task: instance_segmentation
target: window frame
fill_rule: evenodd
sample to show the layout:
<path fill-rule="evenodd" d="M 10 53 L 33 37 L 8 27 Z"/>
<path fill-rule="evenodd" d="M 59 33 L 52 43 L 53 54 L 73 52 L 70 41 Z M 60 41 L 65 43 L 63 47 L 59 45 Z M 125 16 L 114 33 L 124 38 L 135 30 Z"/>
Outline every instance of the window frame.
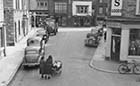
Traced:
<path fill-rule="evenodd" d="M 89 6 L 87 5 L 76 5 L 76 13 L 79 14 L 87 14 L 89 10 Z M 81 12 L 81 10 L 82 10 L 82 11 Z"/>
<path fill-rule="evenodd" d="M 65 2 L 56 2 L 54 3 L 55 7 L 54 6 L 55 13 L 67 13 L 67 3 Z"/>
<path fill-rule="evenodd" d="M 136 36 L 138 33 L 137 34 L 133 32 L 140 32 L 140 29 L 136 28 L 131 28 L 129 32 L 129 38 L 128 51 L 128 57 L 133 57 L 131 58 L 135 57 L 139 57 L 140 55 L 138 52 L 138 50 L 136 48 L 138 48 L 140 40 L 140 38 L 139 40 L 140 36 Z M 136 51 L 135 52 L 134 54 L 133 51 L 130 51 L 131 48 L 129 47 L 132 46 L 132 45 L 129 44 L 132 44 L 133 41 L 133 46 L 136 46 L 135 47 Z M 137 31 L 132 31 L 132 30 L 136 30 Z M 132 39 L 133 38 L 135 39 Z M 138 43 L 138 44 L 137 45 L 137 43 Z M 134 47 L 133 47 L 133 48 L 134 48 Z"/>

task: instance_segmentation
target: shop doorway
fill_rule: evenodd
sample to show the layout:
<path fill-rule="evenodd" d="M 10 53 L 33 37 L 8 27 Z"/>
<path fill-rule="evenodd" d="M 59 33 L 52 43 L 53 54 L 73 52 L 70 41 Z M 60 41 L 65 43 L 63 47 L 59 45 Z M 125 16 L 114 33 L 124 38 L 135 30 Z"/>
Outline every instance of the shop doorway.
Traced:
<path fill-rule="evenodd" d="M 112 36 L 111 39 L 111 60 L 114 61 L 120 61 L 120 43 L 121 39 L 120 41 L 121 37 L 119 36 Z"/>
<path fill-rule="evenodd" d="M 114 61 L 118 61 L 116 62 L 120 61 L 120 52 L 121 38 L 121 28 L 112 28 L 112 32 L 111 43 L 111 60 Z"/>

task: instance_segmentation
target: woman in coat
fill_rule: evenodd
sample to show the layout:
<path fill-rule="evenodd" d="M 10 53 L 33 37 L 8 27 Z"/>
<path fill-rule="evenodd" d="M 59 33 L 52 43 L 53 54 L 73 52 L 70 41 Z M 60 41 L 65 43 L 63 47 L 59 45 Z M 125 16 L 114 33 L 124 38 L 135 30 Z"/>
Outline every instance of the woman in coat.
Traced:
<path fill-rule="evenodd" d="M 43 78 L 45 73 L 44 70 L 45 65 L 44 56 L 42 56 L 40 61 L 40 65 L 39 69 L 40 67 L 39 73 L 41 74 L 41 78 Z"/>
<path fill-rule="evenodd" d="M 47 74 L 47 78 L 50 78 L 48 76 L 52 75 L 52 71 L 53 63 L 53 59 L 51 55 L 50 54 L 47 60 L 46 59 L 45 68 L 45 74 Z"/>

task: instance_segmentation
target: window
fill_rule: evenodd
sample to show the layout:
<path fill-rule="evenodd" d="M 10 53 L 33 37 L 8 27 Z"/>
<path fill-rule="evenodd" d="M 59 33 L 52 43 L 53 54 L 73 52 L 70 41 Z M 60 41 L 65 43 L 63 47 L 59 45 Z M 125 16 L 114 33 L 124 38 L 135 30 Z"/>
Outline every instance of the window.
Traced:
<path fill-rule="evenodd" d="M 77 5 L 76 8 L 76 12 L 79 13 L 85 13 L 83 14 L 88 13 L 88 6 Z"/>
<path fill-rule="evenodd" d="M 47 6 L 47 2 L 45 2 L 45 6 Z"/>
<path fill-rule="evenodd" d="M 140 15 L 140 0 L 137 0 L 136 5 L 136 15 Z"/>
<path fill-rule="evenodd" d="M 103 14 L 103 8 L 101 6 L 99 9 L 99 14 Z"/>
<path fill-rule="evenodd" d="M 63 2 L 55 2 L 55 13 L 67 13 L 67 3 Z"/>
<path fill-rule="evenodd" d="M 40 7 L 47 7 L 48 6 L 48 2 L 44 1 L 37 1 L 37 6 Z"/>
<path fill-rule="evenodd" d="M 40 6 L 43 7 L 44 5 L 44 3 L 42 2 L 40 2 Z"/>
<path fill-rule="evenodd" d="M 130 29 L 130 33 L 129 42 L 129 50 L 128 54 L 131 55 L 140 55 L 140 29 Z"/>
<path fill-rule="evenodd" d="M 99 0 L 100 3 L 104 2 L 102 1 L 104 0 Z"/>

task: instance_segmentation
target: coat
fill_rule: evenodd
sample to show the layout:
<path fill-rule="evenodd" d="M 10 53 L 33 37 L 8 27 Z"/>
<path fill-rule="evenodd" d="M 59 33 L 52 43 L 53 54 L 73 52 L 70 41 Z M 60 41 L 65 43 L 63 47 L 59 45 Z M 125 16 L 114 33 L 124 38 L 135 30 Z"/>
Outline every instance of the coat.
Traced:
<path fill-rule="evenodd" d="M 41 74 L 45 74 L 44 67 L 45 69 L 45 61 L 44 60 L 40 60 L 40 65 L 39 69 L 40 67 L 39 73 Z"/>

